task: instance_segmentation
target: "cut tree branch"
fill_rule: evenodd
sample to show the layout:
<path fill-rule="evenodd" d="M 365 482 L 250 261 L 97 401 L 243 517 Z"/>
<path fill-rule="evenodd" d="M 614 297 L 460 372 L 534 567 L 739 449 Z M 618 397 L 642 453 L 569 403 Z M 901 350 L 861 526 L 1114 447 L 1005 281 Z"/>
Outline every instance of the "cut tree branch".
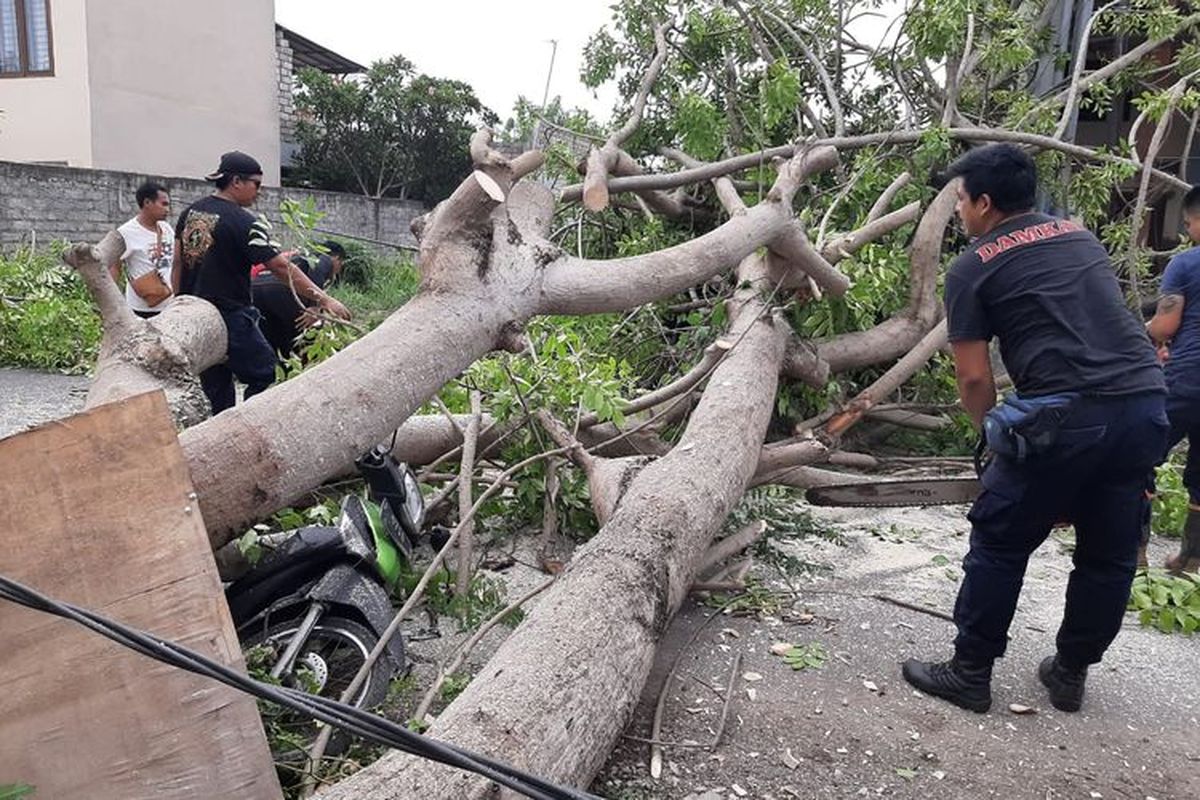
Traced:
<path fill-rule="evenodd" d="M 616 166 L 621 154 L 621 146 L 636 130 L 642 120 L 648 96 L 661 71 L 667 55 L 666 23 L 654 27 L 654 36 L 656 44 L 656 53 L 642 78 L 629 115 L 623 126 L 611 135 L 601 148 L 592 148 L 587 158 L 587 165 L 582 194 L 584 206 L 590 211 L 597 212 L 607 208 L 609 200 L 607 184 L 609 173 Z"/>
<path fill-rule="evenodd" d="M 463 454 L 461 459 L 458 486 L 459 513 L 460 519 L 467 519 L 472 505 L 472 485 L 471 478 L 475 465 L 475 455 L 482 414 L 480 392 L 474 389 L 470 394 L 471 419 L 464 434 Z M 455 596 L 461 599 L 469 597 L 473 569 L 474 549 L 474 524 L 472 518 L 464 526 L 459 538 L 455 579 Z"/>

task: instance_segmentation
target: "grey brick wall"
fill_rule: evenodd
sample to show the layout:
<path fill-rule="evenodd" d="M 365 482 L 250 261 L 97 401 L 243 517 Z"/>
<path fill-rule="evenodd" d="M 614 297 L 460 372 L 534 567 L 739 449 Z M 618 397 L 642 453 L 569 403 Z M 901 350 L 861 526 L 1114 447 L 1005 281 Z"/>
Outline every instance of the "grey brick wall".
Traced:
<path fill-rule="evenodd" d="M 286 143 L 294 142 L 296 138 L 296 123 L 297 119 L 293 96 L 294 88 L 294 74 L 293 51 L 288 41 L 281 30 L 276 29 L 276 46 L 279 80 L 278 85 L 280 113 L 280 130 L 281 140 Z"/>
<path fill-rule="evenodd" d="M 172 198 L 172 224 L 186 205 L 213 191 L 211 185 L 201 180 L 0 161 L 0 246 L 64 239 L 75 241 L 95 241 L 136 213 L 135 188 L 150 177 L 166 184 Z M 285 236 L 278 210 L 281 199 L 313 198 L 318 209 L 326 214 L 317 227 L 321 231 L 412 247 L 417 245 L 409 229 L 410 220 L 426 211 L 421 203 L 388 199 L 377 201 L 357 195 L 299 189 L 264 187 L 252 211 L 264 213 Z M 379 245 L 382 253 L 393 249 Z"/>

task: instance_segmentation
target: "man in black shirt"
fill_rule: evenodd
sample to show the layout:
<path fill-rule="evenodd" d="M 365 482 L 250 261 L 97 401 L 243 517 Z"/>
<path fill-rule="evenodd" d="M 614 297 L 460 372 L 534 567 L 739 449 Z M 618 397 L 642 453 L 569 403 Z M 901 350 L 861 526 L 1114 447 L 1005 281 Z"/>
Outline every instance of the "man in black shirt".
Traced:
<path fill-rule="evenodd" d="M 261 263 L 282 281 L 291 281 L 300 297 L 313 301 L 330 314 L 347 319 L 350 313 L 341 303 L 318 288 L 282 254 L 270 237 L 270 223 L 245 211 L 257 198 L 263 174 L 257 161 L 245 153 L 234 151 L 223 154 L 217 171 L 205 178 L 216 185 L 215 193 L 190 205 L 180 216 L 176 226 L 176 255 L 178 262 L 172 274 L 176 293 L 200 296 L 217 306 L 225 322 L 228 334 L 227 361 L 205 370 L 199 377 L 215 415 L 235 404 L 234 376 L 246 385 L 246 400 L 266 389 L 275 379 L 275 354 L 258 327 L 259 313 L 252 305 L 250 270 L 254 263 Z"/>
<path fill-rule="evenodd" d="M 299 302 L 291 287 L 277 278 L 270 271 L 256 271 L 252 279 L 253 304 L 261 314 L 260 329 L 280 358 L 287 358 L 295 352 L 297 336 L 313 321 L 313 317 L 305 313 L 310 303 Z M 311 267 L 308 259 L 300 255 L 291 256 L 291 261 L 303 271 L 317 287 L 324 289 L 339 276 L 346 250 L 338 243 L 331 240 L 324 243 L 323 247 L 327 252 L 319 257 L 316 267 Z"/>
<path fill-rule="evenodd" d="M 1106 251 L 1096 238 L 1076 223 L 1033 212 L 1037 174 L 1030 156 L 1013 145 L 993 145 L 972 151 L 950 166 L 949 177 L 959 178 L 957 211 L 973 244 L 951 264 L 945 283 L 945 304 L 961 402 L 977 427 L 987 423 L 989 445 L 1015 441 L 1013 431 L 1038 431 L 1011 454 L 996 454 L 982 475 L 983 490 L 968 514 L 973 529 L 954 615 L 958 631 L 953 659 L 938 663 L 910 659 L 903 664 L 904 678 L 921 690 L 979 713 L 990 708 L 992 663 L 1003 654 L 1029 555 L 1044 541 L 1054 523 L 1069 519 L 1075 526 L 1076 543 L 1056 655 L 1045 658 L 1037 670 L 1055 708 L 1071 712 L 1080 708 L 1088 666 L 1100 659 L 1120 628 L 1135 569 L 1147 475 L 1160 459 L 1167 432 L 1164 380 L 1148 337 L 1125 305 Z M 996 391 L 987 347 L 994 336 L 1019 397 L 1041 411 L 1014 420 L 1015 402 L 996 407 Z"/>

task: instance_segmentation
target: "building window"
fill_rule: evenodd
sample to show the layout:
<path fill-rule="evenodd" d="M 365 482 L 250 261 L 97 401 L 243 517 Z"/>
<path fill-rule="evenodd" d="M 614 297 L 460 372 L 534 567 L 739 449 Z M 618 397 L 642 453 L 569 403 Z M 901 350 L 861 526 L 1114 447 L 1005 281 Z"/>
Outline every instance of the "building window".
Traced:
<path fill-rule="evenodd" d="M 0 77 L 44 76 L 53 74 L 52 41 L 49 8 L 49 0 L 0 0 Z"/>

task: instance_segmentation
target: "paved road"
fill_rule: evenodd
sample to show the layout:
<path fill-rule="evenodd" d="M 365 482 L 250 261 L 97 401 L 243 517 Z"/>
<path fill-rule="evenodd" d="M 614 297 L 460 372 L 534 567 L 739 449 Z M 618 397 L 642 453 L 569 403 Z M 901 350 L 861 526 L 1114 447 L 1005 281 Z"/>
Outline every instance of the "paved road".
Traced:
<path fill-rule="evenodd" d="M 86 376 L 71 375 L 22 369 L 0 368 L 0 439 L 17 432 L 76 412 L 82 409 L 90 379 Z"/>

